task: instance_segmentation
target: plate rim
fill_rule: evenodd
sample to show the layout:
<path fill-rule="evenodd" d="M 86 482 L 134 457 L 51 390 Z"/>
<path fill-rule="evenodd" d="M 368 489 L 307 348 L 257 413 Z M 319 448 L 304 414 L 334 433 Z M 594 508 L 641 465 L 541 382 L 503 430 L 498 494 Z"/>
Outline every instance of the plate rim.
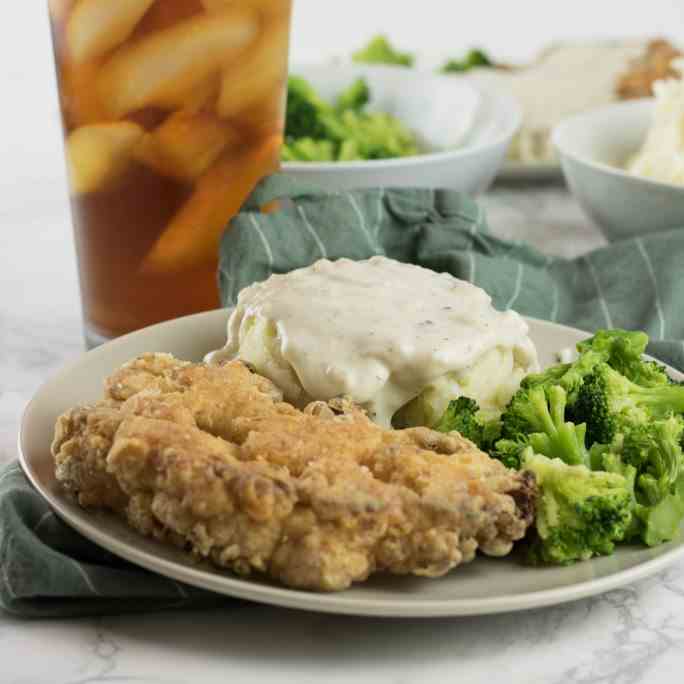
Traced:
<path fill-rule="evenodd" d="M 24 446 L 32 413 L 43 392 L 53 383 L 68 375 L 89 355 L 106 356 L 115 345 L 125 344 L 131 337 L 153 328 L 172 327 L 180 320 L 226 315 L 229 309 L 216 309 L 157 324 L 126 335 L 79 356 L 65 365 L 41 384 L 24 408 L 17 440 L 20 466 L 30 483 L 60 519 L 94 543 L 135 564 L 171 579 L 220 594 L 271 605 L 323 613 L 379 617 L 402 617 L 421 618 L 480 615 L 519 611 L 561 604 L 596 595 L 650 577 L 684 556 L 684 540 L 655 557 L 602 577 L 585 580 L 566 586 L 487 598 L 463 599 L 424 598 L 420 600 L 345 598 L 345 592 L 331 593 L 310 592 L 240 579 L 228 574 L 215 574 L 166 559 L 99 529 L 96 518 L 90 520 L 85 513 L 78 515 L 70 511 L 63 497 L 56 496 L 44 486 L 31 466 Z M 574 327 L 525 316 L 526 321 L 565 332 L 587 336 L 592 334 Z M 668 366 L 668 371 L 676 377 L 684 378 L 684 374 Z"/>

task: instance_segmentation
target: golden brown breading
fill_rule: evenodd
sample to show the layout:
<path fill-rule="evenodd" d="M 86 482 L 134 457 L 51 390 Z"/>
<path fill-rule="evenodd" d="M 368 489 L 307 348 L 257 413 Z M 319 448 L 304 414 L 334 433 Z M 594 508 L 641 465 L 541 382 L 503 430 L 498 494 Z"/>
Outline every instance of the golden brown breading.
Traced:
<path fill-rule="evenodd" d="M 121 424 L 121 412 L 105 401 L 93 406 L 78 407 L 60 416 L 56 424 L 52 447 L 55 463 L 57 480 L 84 506 L 97 506 L 119 511 L 124 510 L 127 503 L 127 498 L 120 488 L 115 478 L 107 472 L 107 460 L 116 432 Z"/>
<path fill-rule="evenodd" d="M 681 52 L 668 41 L 663 39 L 650 41 L 644 53 L 630 64 L 628 70 L 619 78 L 616 88 L 616 93 L 620 99 L 629 99 L 649 97 L 653 96 L 653 85 L 655 81 L 667 78 L 680 78 L 680 74 L 672 67 L 672 61 L 682 56 Z"/>
<path fill-rule="evenodd" d="M 531 522 L 535 488 L 531 475 L 510 471 L 456 434 L 445 435 L 423 428 L 395 431 L 380 428 L 348 401 L 313 402 L 302 412 L 283 402 L 276 387 L 238 361 L 217 367 L 179 362 L 166 355 L 146 355 L 120 368 L 106 384 L 106 400 L 97 405 L 75 409 L 59 419 L 53 448 L 59 481 L 85 505 L 108 507 L 126 516 L 130 524 L 143 533 L 184 545 L 198 555 L 243 575 L 257 570 L 294 587 L 329 591 L 343 589 L 379 570 L 436 577 L 473 558 L 477 549 L 498 556 L 509 552 L 514 541 L 521 538 Z"/>
<path fill-rule="evenodd" d="M 170 371 L 182 368 L 190 364 L 177 359 L 170 354 L 160 353 L 147 353 L 128 362 L 105 380 L 105 397 L 114 401 L 123 401 L 143 390 L 157 386 L 161 387 Z"/>
<path fill-rule="evenodd" d="M 165 396 L 175 394 L 181 397 L 182 404 L 190 410 L 201 429 L 229 440 L 239 439 L 242 433 L 235 426 L 235 420 L 242 417 L 270 416 L 274 411 L 297 412 L 291 405 L 282 403 L 282 392 L 269 380 L 253 372 L 246 364 L 238 363 L 219 366 L 210 366 L 179 361 L 167 354 L 146 354 L 126 364 L 105 382 L 105 396 L 112 400 L 126 400 L 141 392 L 156 392 Z"/>

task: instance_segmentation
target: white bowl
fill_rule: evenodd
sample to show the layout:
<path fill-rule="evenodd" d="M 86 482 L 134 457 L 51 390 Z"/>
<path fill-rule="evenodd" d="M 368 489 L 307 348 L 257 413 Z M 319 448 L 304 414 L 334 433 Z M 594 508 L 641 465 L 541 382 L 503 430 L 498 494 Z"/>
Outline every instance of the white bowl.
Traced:
<path fill-rule="evenodd" d="M 653 107 L 652 98 L 610 105 L 593 111 L 568 118 L 555 127 L 552 140 L 559 153 L 565 177 L 572 192 L 590 218 L 597 224 L 608 240 L 615 241 L 662 230 L 684 227 L 684 187 L 629 175 L 623 168 L 627 160 L 638 151 L 649 129 Z"/>
<path fill-rule="evenodd" d="M 331 162 L 287 162 L 282 165 L 283 171 L 303 181 L 334 190 L 365 187 L 393 186 L 443 187 L 470 193 L 482 192 L 490 185 L 502 164 L 508 145 L 521 124 L 521 112 L 518 104 L 512 97 L 469 82 L 462 78 L 413 69 L 385 66 L 366 66 L 343 64 L 327 64 L 292 67 L 291 73 L 306 78 L 324 99 L 330 100 L 359 77 L 365 77 L 372 92 L 368 110 L 384 111 L 394 115 L 416 133 L 420 145 L 427 152 L 415 156 L 382 160 Z"/>

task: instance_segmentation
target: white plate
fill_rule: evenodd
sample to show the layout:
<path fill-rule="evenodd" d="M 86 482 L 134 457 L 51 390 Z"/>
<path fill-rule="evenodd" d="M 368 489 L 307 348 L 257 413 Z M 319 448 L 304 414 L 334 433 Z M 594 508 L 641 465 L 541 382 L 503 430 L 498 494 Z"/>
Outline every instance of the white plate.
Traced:
<path fill-rule="evenodd" d="M 102 395 L 102 379 L 124 362 L 145 351 L 166 351 L 185 359 L 200 361 L 206 352 L 224 344 L 227 312 L 222 310 L 187 317 L 154 326 L 118 339 L 82 356 L 41 387 L 26 409 L 20 432 L 20 461 L 30 480 L 62 519 L 91 540 L 125 559 L 156 572 L 211 591 L 270 604 L 323 612 L 361 615 L 426 617 L 484 614 L 526 609 L 560 603 L 596 594 L 652 575 L 684 555 L 684 541 L 680 540 L 656 548 L 622 547 L 612 556 L 564 567 L 534 568 L 522 566 L 512 558 L 496 559 L 481 557 L 439 579 L 379 576 L 341 593 L 319 594 L 293 590 L 255 580 L 240 579 L 218 569 L 194 563 L 181 552 L 139 535 L 111 514 L 86 512 L 64 496 L 55 480 L 50 448 L 54 424 L 58 415 L 77 403 L 95 400 Z M 543 364 L 554 363 L 557 351 L 584 338 L 587 334 L 567 327 L 530 319 L 531 331 Z M 675 377 L 684 378 L 682 374 L 672 371 Z"/>
<path fill-rule="evenodd" d="M 560 162 L 525 162 L 505 161 L 497 175 L 497 180 L 510 181 L 521 181 L 540 182 L 561 180 L 564 176 Z"/>

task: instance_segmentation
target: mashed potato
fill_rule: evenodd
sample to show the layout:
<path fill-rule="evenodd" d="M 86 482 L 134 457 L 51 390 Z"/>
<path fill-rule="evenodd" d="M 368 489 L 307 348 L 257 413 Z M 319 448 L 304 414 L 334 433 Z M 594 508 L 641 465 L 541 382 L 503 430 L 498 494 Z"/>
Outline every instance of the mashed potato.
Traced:
<path fill-rule="evenodd" d="M 285 275 L 275 275 L 242 291 L 228 325 L 227 347 L 208 356 L 210 362 L 239 358 L 252 364 L 257 371 L 273 380 L 283 390 L 286 399 L 299 407 L 309 401 L 347 395 L 365 407 L 374 420 L 380 424 L 431 425 L 438 419 L 450 400 L 462 395 L 476 399 L 483 409 L 499 411 L 518 387 L 522 376 L 538 369 L 537 356 L 524 321 L 515 311 L 499 312 L 492 307 L 490 298 L 483 290 L 451 276 L 376 256 L 366 261 L 324 260 Z"/>
<path fill-rule="evenodd" d="M 422 425 L 431 426 L 436 424 L 446 409 L 450 401 L 459 396 L 467 396 L 476 400 L 481 408 L 492 415 L 499 414 L 519 387 L 522 379 L 528 372 L 529 366 L 516 360 L 513 348 L 495 347 L 481 356 L 473 365 L 462 370 L 445 374 L 426 387 L 417 397 L 401 408 L 393 417 L 392 423 L 397 427 L 406 427 Z"/>
<path fill-rule="evenodd" d="M 627 168 L 631 174 L 669 183 L 684 184 L 684 81 L 677 79 L 665 79 L 654 83 L 653 87 L 656 100 L 650 129 L 641 150 L 628 164 Z M 672 67 L 684 75 L 684 60 L 680 59 L 673 62 Z"/>

